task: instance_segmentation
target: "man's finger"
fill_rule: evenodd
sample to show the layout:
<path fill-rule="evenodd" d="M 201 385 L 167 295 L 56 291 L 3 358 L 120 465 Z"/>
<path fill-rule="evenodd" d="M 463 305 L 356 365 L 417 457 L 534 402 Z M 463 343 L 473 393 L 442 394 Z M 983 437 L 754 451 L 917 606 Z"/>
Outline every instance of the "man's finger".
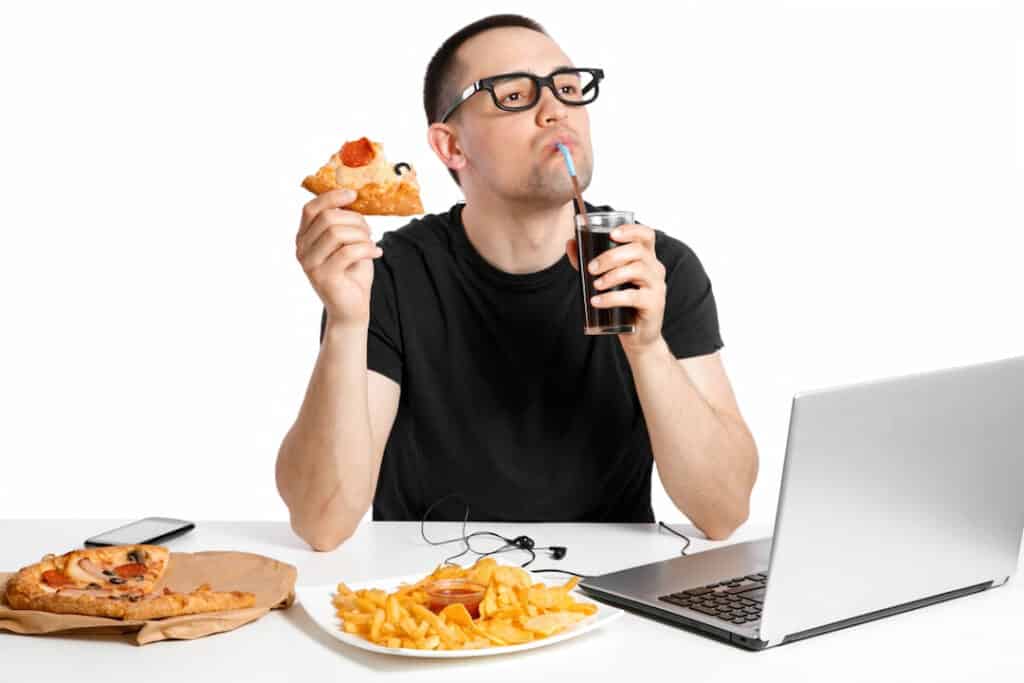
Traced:
<path fill-rule="evenodd" d="M 591 298 L 592 305 L 597 308 L 630 307 L 641 309 L 651 308 L 653 303 L 653 294 L 651 289 L 644 288 L 627 289 L 602 293 Z"/>
<path fill-rule="evenodd" d="M 350 244 L 374 244 L 365 238 L 361 231 L 355 230 L 350 226 L 328 226 L 321 234 L 319 238 L 310 244 L 299 259 L 307 273 L 321 264 L 335 251 Z"/>
<path fill-rule="evenodd" d="M 593 285 L 599 291 L 607 290 L 621 284 L 632 283 L 645 287 L 654 287 L 656 283 L 654 274 L 643 262 L 635 261 L 614 269 L 595 279 Z"/>
<path fill-rule="evenodd" d="M 305 231 L 298 234 L 296 238 L 297 251 L 302 252 L 306 251 L 311 243 L 317 241 L 326 229 L 336 227 L 350 227 L 360 231 L 361 235 L 358 239 L 371 239 L 370 229 L 363 217 L 357 213 L 335 208 L 323 210 Z"/>
<path fill-rule="evenodd" d="M 341 246 L 368 241 L 367 235 L 360 229 L 352 226 L 332 225 L 325 228 L 318 239 L 300 245 L 297 249 L 297 257 L 301 262 L 311 258 L 318 259 L 318 263 L 325 259 L 324 249 L 329 249 L 328 253 Z"/>
<path fill-rule="evenodd" d="M 594 275 L 599 275 L 629 262 L 643 259 L 648 250 L 644 245 L 634 242 L 608 250 L 592 260 L 588 266 L 589 272 Z"/>
<path fill-rule="evenodd" d="M 353 191 L 348 189 L 339 189 L 326 192 L 316 197 L 305 204 L 302 211 L 299 233 L 304 232 L 322 211 L 329 208 L 338 208 L 346 206 L 354 201 L 358 195 Z"/>
<path fill-rule="evenodd" d="M 382 253 L 381 249 L 375 244 L 371 242 L 362 242 L 360 243 L 347 245 L 333 252 L 324 262 L 322 266 L 343 271 L 359 260 L 378 258 Z"/>
<path fill-rule="evenodd" d="M 655 242 L 656 235 L 654 230 L 647 226 L 636 224 L 625 224 L 614 229 L 611 234 L 612 239 L 617 242 L 624 243 L 628 243 L 637 242 L 653 249 Z"/>

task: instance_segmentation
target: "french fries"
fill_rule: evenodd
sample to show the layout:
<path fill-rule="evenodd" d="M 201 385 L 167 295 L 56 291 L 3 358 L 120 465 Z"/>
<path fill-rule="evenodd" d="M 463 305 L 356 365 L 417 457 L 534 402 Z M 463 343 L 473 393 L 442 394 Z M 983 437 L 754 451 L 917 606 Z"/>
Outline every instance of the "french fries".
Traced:
<path fill-rule="evenodd" d="M 549 587 L 542 583 L 533 583 L 530 574 L 520 567 L 499 565 L 490 557 L 479 560 L 473 567 L 441 566 L 415 584 L 404 584 L 391 594 L 379 589 L 350 590 L 343 582 L 338 585 L 332 601 L 344 631 L 385 647 L 431 650 L 456 650 L 507 646 L 549 637 L 566 629 L 598 611 L 594 604 L 576 601 L 570 593 L 579 581 L 575 577 L 561 586 Z M 437 613 L 430 609 L 426 586 L 439 579 L 461 579 L 487 587 L 478 608 L 480 616 L 474 619 L 463 603 L 449 604 Z"/>

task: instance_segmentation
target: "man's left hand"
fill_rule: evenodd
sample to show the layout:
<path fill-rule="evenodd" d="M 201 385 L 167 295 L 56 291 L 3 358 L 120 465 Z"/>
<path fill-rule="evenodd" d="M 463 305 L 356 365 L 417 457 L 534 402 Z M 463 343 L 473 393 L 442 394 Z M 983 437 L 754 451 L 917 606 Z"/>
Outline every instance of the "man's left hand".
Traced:
<path fill-rule="evenodd" d="M 654 253 L 655 231 L 649 227 L 637 224 L 625 224 L 614 229 L 611 234 L 612 239 L 622 245 L 606 251 L 588 264 L 589 272 L 595 276 L 594 289 L 600 293 L 591 301 L 596 308 L 608 308 L 626 306 L 637 308 L 636 333 L 618 335 L 624 350 L 628 353 L 641 351 L 653 347 L 661 338 L 662 324 L 666 299 L 666 269 Z M 576 239 L 571 239 L 567 244 L 567 254 L 574 268 L 579 269 Z M 632 283 L 636 288 L 617 291 L 605 291 L 622 283 Z"/>

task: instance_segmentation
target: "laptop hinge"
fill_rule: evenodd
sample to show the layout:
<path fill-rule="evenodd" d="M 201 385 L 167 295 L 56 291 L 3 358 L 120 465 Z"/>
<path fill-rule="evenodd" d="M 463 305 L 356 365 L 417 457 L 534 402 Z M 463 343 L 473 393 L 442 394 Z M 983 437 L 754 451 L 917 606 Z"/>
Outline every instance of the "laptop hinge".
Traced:
<path fill-rule="evenodd" d="M 1001 579 L 996 579 L 992 581 L 991 587 L 993 588 L 1001 586 L 1005 584 L 1009 580 L 1010 576 L 1006 576 Z"/>

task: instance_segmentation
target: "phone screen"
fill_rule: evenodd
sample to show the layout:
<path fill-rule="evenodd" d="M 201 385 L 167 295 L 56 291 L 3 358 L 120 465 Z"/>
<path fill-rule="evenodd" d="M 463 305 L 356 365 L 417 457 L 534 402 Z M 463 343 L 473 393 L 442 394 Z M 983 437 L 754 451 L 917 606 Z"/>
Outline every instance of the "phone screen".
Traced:
<path fill-rule="evenodd" d="M 194 527 L 193 523 L 182 520 L 164 518 L 150 517 L 104 532 L 87 540 L 86 545 L 129 545 L 154 541 L 174 532 L 182 533 Z"/>

